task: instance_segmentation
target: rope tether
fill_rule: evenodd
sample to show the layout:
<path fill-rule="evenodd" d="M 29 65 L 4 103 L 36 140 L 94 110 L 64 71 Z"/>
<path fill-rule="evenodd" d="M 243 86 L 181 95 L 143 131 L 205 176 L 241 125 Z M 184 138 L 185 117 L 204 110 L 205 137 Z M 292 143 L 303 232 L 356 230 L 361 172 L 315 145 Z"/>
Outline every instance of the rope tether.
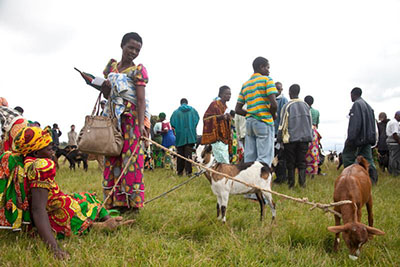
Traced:
<path fill-rule="evenodd" d="M 160 195 L 149 200 L 144 202 L 144 205 L 155 200 L 160 198 L 177 189 L 182 186 L 186 184 L 195 178 L 199 177 L 199 176 L 205 172 L 204 170 L 201 171 L 196 173 L 191 177 L 182 183 L 173 187 L 169 190 L 161 194 Z"/>
<path fill-rule="evenodd" d="M 317 208 L 322 209 L 323 211 L 332 213 L 340 217 L 342 215 L 334 210 L 328 208 L 338 206 L 346 204 L 350 204 L 353 202 L 349 200 L 338 201 L 340 202 L 334 202 L 327 204 L 318 203 L 318 202 L 309 201 L 308 198 L 297 198 L 290 196 L 271 190 L 264 189 L 254 185 L 242 181 L 228 175 L 214 170 L 206 167 L 192 160 L 182 156 L 167 148 L 144 136 L 141 137 L 141 138 L 164 150 L 169 152 L 174 155 L 191 163 L 205 170 L 222 176 L 228 179 L 256 189 L 262 191 L 277 195 L 285 199 L 288 199 L 300 203 L 306 204 L 312 206 L 310 210 Z"/>

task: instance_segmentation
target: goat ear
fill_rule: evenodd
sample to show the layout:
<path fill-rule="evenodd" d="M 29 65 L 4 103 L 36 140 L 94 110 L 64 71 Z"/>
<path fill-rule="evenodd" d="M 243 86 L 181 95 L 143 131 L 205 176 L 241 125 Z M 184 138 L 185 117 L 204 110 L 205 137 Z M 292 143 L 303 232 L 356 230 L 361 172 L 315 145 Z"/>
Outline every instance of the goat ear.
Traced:
<path fill-rule="evenodd" d="M 383 235 L 386 233 L 376 228 L 368 226 L 365 226 L 367 230 L 368 233 L 372 235 Z"/>
<path fill-rule="evenodd" d="M 329 231 L 334 233 L 338 233 L 343 232 L 347 230 L 348 230 L 348 229 L 347 225 L 341 225 L 337 226 L 331 226 L 327 228 L 328 230 Z"/>
<path fill-rule="evenodd" d="M 212 147 L 209 143 L 207 146 L 206 144 L 205 151 L 205 152 L 210 153 L 208 152 L 212 152 Z"/>

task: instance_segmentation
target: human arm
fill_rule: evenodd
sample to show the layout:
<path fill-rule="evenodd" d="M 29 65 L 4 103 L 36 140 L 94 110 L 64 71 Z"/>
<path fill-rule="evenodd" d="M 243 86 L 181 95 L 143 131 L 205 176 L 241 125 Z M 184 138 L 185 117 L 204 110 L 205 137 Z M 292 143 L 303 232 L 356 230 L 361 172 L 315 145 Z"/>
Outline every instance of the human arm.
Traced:
<path fill-rule="evenodd" d="M 355 102 L 351 108 L 349 116 L 350 116 L 349 120 L 348 129 L 348 133 L 346 141 L 346 145 L 354 146 L 358 136 L 361 130 L 362 124 L 362 114 L 360 105 L 356 102 Z"/>
<path fill-rule="evenodd" d="M 102 85 L 101 84 L 100 90 L 103 94 L 104 98 L 108 99 L 110 95 L 111 89 L 111 84 L 109 80 L 105 80 Z"/>
<path fill-rule="evenodd" d="M 277 106 L 276 95 L 274 94 L 270 94 L 269 96 L 268 94 L 268 99 L 270 103 L 270 108 L 269 106 L 270 112 L 274 120 L 277 118 L 277 113 L 276 115 L 277 110 Z"/>
<path fill-rule="evenodd" d="M 236 114 L 240 115 L 245 117 L 247 115 L 247 111 L 243 109 L 244 103 L 238 102 L 236 104 L 235 110 Z"/>
<path fill-rule="evenodd" d="M 48 190 L 43 188 L 31 188 L 32 199 L 31 208 L 32 217 L 39 234 L 41 238 L 44 242 L 53 252 L 55 257 L 59 259 L 67 259 L 70 257 L 68 252 L 62 250 L 58 245 L 52 232 L 46 208 L 48 197 Z"/>
<path fill-rule="evenodd" d="M 218 103 L 215 101 L 213 101 L 209 106 L 206 111 L 203 117 L 203 120 L 207 120 L 209 119 L 216 118 L 218 122 L 219 121 L 226 120 L 230 119 L 230 115 L 226 113 L 227 114 L 223 114 L 223 112 L 220 108 L 216 107 L 218 106 Z"/>
<path fill-rule="evenodd" d="M 137 107 L 138 120 L 139 124 L 139 129 L 141 136 L 145 136 L 146 134 L 144 125 L 145 107 L 146 109 L 145 96 L 145 86 L 143 85 L 137 85 L 136 87 Z"/>
<path fill-rule="evenodd" d="M 393 135 L 392 135 L 395 141 L 399 144 L 400 144 L 400 138 L 398 134 L 399 133 L 393 133 Z"/>
<path fill-rule="evenodd" d="M 198 124 L 198 123 L 200 119 L 200 118 L 198 113 L 195 109 L 194 112 L 195 123 L 194 124 L 196 128 Z"/>

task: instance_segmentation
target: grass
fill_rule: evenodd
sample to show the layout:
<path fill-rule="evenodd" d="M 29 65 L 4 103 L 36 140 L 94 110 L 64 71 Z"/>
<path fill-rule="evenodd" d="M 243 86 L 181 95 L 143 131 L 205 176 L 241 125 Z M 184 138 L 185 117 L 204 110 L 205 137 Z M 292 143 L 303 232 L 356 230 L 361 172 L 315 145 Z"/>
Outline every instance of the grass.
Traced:
<path fill-rule="evenodd" d="M 216 218 L 216 197 L 212 194 L 208 181 L 203 177 L 198 178 L 163 198 L 150 203 L 137 215 L 128 215 L 137 219 L 137 224 L 111 232 L 92 230 L 88 235 L 71 237 L 58 242 L 73 256 L 68 262 L 56 261 L 38 237 L 32 237 L 26 233 L 14 233 L 7 231 L 0 231 L 0 266 L 7 266 L 93 266 L 147 266 L 151 265 L 164 266 L 338 266 L 400 266 L 400 204 L 399 197 L 400 179 L 391 177 L 384 173 L 380 173 L 378 186 L 373 187 L 375 226 L 387 233 L 383 236 L 376 237 L 364 246 L 360 258 L 355 263 L 348 258 L 348 250 L 342 240 L 339 253 L 332 253 L 334 235 L 326 230 L 327 226 L 334 225 L 333 215 L 323 213 L 317 209 L 309 212 L 309 207 L 273 196 L 277 206 L 277 218 L 274 224 L 270 224 L 271 214 L 267 207 L 265 221 L 259 222 L 259 204 L 245 199 L 241 196 L 231 196 L 227 213 L 227 222 L 224 226 Z M 329 175 L 319 176 L 312 180 L 307 177 L 307 188 L 302 189 L 297 186 L 294 190 L 289 190 L 286 185 L 273 186 L 273 190 L 298 197 L 307 197 L 311 200 L 327 203 L 332 201 L 333 183 L 339 172 L 329 163 L 324 169 Z M 96 191 L 101 197 L 101 172 L 93 162 L 87 172 L 77 168 L 76 172 L 69 171 L 65 165 L 59 170 L 56 179 L 64 192 L 75 192 L 89 190 Z M 168 170 L 145 171 L 146 198 L 150 199 L 184 180 Z M 367 209 L 363 208 L 363 223 L 367 222 Z"/>

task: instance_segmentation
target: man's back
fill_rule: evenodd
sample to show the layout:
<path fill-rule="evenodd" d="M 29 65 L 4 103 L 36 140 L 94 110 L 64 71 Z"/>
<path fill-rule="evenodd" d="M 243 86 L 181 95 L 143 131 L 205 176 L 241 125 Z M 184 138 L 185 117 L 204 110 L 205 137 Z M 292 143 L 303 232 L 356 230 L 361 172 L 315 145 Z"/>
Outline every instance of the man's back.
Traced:
<path fill-rule="evenodd" d="M 170 122 L 172 126 L 175 130 L 176 136 L 176 146 L 182 146 L 188 144 L 192 144 L 196 143 L 196 128 L 199 121 L 199 116 L 197 111 L 192 107 L 183 103 L 178 109 L 174 111 L 171 117 Z"/>
<path fill-rule="evenodd" d="M 374 111 L 366 101 L 360 97 L 355 101 L 350 111 L 349 117 L 350 115 L 348 130 L 348 135 L 347 139 L 350 144 L 357 146 L 365 145 L 367 144 L 374 145 L 376 141 L 376 132 Z"/>
<path fill-rule="evenodd" d="M 312 107 L 310 107 L 310 109 L 312 120 L 312 124 L 318 126 L 319 124 L 319 118 L 320 114 L 318 110 L 317 110 Z"/>
<path fill-rule="evenodd" d="M 310 110 L 309 106 L 305 102 L 298 99 L 293 99 L 284 106 L 282 110 L 280 128 L 282 127 L 282 138 L 284 143 L 295 142 L 308 142 L 312 141 L 312 124 Z"/>
<path fill-rule="evenodd" d="M 276 94 L 278 93 L 276 89 L 275 84 L 272 79 L 268 76 L 264 76 L 258 73 L 254 73 L 251 77 L 247 82 L 243 84 L 241 91 L 238 98 L 238 102 L 243 104 L 247 104 L 247 111 L 248 113 L 246 117 L 253 117 L 268 124 L 273 124 L 273 118 L 269 108 L 270 104 L 268 96 L 272 94 Z"/>

